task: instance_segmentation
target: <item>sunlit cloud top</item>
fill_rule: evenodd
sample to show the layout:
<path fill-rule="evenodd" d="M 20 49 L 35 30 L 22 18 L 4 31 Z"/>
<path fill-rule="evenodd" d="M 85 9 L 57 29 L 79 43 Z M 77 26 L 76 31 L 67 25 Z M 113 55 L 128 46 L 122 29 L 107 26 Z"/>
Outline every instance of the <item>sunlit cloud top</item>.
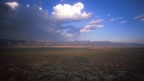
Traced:
<path fill-rule="evenodd" d="M 62 20 L 60 19 L 64 20 L 62 19 L 76 20 L 86 19 L 91 17 L 92 15 L 90 12 L 86 13 L 88 12 L 82 11 L 84 8 L 84 4 L 83 4 L 80 2 L 76 3 L 74 5 L 64 4 L 59 4 L 54 7 L 53 6 L 54 12 L 52 12 L 52 15 L 58 19 Z"/>
<path fill-rule="evenodd" d="M 13 9 L 14 9 L 19 6 L 19 3 L 15 2 L 6 2 L 5 4 L 9 6 Z"/>

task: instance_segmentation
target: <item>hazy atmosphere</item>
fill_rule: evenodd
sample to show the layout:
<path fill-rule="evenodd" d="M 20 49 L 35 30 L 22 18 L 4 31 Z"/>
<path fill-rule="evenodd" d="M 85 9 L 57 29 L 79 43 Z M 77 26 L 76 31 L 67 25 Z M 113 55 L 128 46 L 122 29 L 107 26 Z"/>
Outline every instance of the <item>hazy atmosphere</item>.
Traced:
<path fill-rule="evenodd" d="M 21 39 L 23 40 L 27 39 L 38 40 L 47 40 L 54 41 L 52 40 L 61 41 L 70 41 L 77 40 L 81 41 L 85 40 L 92 41 L 105 41 L 118 42 L 139 43 L 144 43 L 144 8 L 144 1 L 142 0 L 0 0 L 0 39 L 15 39 L 17 40 Z"/>

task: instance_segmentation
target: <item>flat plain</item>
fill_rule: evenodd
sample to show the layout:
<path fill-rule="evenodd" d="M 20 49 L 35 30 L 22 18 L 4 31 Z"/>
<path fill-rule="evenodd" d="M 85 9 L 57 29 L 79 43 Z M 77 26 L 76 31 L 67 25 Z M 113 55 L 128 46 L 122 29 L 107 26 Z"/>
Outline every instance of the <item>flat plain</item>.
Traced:
<path fill-rule="evenodd" d="M 64 47 L 49 47 L 41 48 L 43 47 L 37 48 L 4 48 L 0 49 L 0 81 L 144 81 L 144 48 L 124 48 L 106 47 L 96 48 L 92 47 L 90 48 L 74 47 L 70 48 Z"/>

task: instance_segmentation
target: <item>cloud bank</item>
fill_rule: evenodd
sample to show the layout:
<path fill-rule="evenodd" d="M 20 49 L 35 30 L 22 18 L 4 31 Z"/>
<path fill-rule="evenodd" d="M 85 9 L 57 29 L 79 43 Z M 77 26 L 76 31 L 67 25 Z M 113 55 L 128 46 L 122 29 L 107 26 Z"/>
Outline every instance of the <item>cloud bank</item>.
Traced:
<path fill-rule="evenodd" d="M 75 4 L 72 6 L 71 6 L 68 4 L 66 4 L 70 6 L 68 7 L 77 8 L 76 11 L 72 11 L 72 14 L 70 15 L 64 11 L 58 11 L 57 12 L 58 8 L 59 7 L 55 6 L 53 14 L 52 14 L 53 16 L 48 15 L 48 12 L 41 7 L 33 6 L 29 7 L 29 5 L 19 5 L 19 3 L 15 2 L 8 2 L 4 3 L 1 3 L 0 5 L 1 9 L 0 22 L 0 38 L 11 39 L 29 39 L 42 40 L 61 41 L 65 41 L 71 39 L 76 39 L 79 35 L 80 34 L 79 31 L 80 29 L 74 26 L 70 26 L 70 25 L 65 26 L 62 24 L 65 24 L 67 20 L 79 20 L 75 18 L 78 17 L 82 20 L 90 17 L 90 14 L 88 14 L 85 12 L 81 12 L 82 9 L 84 9 L 84 5 L 81 3 L 80 2 Z M 61 20 L 57 21 L 58 18 L 59 20 L 59 17 L 65 17 Z M 63 12 L 63 14 L 59 15 L 56 13 L 60 13 Z M 66 8 L 65 7 L 64 4 L 62 7 Z M 55 16 L 55 18 L 52 17 Z M 61 8 L 59 9 L 61 10 Z M 20 8 L 17 8 L 18 7 Z M 12 9 L 14 10 L 11 10 Z M 67 15 L 69 16 L 66 16 Z M 60 21 L 62 22 L 59 22 Z"/>

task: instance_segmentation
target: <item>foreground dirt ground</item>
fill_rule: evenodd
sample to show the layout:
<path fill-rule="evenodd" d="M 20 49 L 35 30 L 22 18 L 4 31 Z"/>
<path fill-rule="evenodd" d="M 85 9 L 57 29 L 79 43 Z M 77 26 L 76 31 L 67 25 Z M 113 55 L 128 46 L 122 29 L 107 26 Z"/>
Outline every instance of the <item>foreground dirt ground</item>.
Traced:
<path fill-rule="evenodd" d="M 98 48 L 90 47 L 86 47 L 88 48 L 82 47 L 43 47 L 30 48 L 21 47 L 17 48 L 6 48 L 0 49 L 0 81 L 144 81 L 144 48 L 127 48 L 101 47 L 96 47 Z"/>

